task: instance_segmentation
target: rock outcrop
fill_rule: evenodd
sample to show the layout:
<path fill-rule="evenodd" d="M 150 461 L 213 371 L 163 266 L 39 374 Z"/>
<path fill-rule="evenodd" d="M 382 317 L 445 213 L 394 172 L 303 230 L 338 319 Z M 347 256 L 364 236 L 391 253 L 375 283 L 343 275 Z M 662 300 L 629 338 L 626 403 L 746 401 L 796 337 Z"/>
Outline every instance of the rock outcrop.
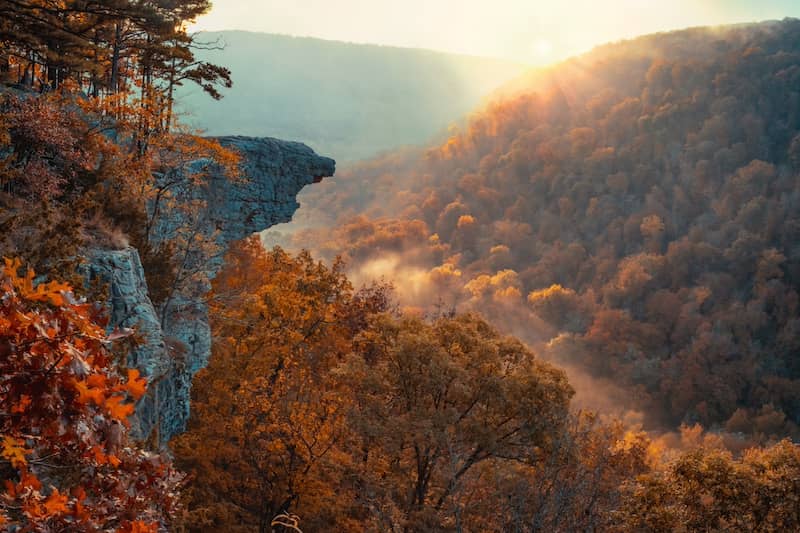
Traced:
<path fill-rule="evenodd" d="M 216 138 L 223 146 L 235 148 L 243 155 L 242 168 L 245 181 L 233 183 L 223 177 L 212 179 L 207 197 L 209 216 L 221 231 L 222 242 L 229 243 L 280 223 L 288 222 L 299 207 L 296 197 L 302 188 L 334 174 L 335 170 L 335 160 L 316 155 L 312 149 L 301 143 L 277 140 L 270 138 L 256 138 L 231 136 Z"/>
<path fill-rule="evenodd" d="M 137 411 L 132 424 L 133 435 L 141 438 L 149 435 L 158 423 L 163 427 L 176 427 L 188 418 L 188 403 L 164 410 L 158 399 L 163 398 L 183 398 L 190 384 L 182 371 L 182 362 L 169 356 L 159 318 L 149 296 L 141 262 L 137 249 L 130 247 L 120 250 L 92 250 L 89 255 L 85 275 L 90 282 L 99 281 L 108 288 L 107 304 L 111 328 L 132 329 L 137 333 L 129 351 L 127 364 L 140 370 L 152 385 L 147 393 L 137 405 Z"/>
<path fill-rule="evenodd" d="M 150 381 L 150 391 L 138 404 L 133 429 L 136 436 L 164 443 L 184 429 L 188 418 L 192 376 L 207 363 L 212 348 L 207 308 L 203 298 L 179 298 L 169 303 L 167 309 L 156 310 L 149 297 L 139 255 L 134 248 L 122 250 L 94 250 L 89 255 L 88 276 L 106 282 L 111 320 L 109 327 L 135 328 L 141 343 L 128 354 L 128 364 L 139 369 Z M 223 137 L 218 139 L 222 145 L 238 150 L 242 156 L 242 180 L 231 180 L 223 175 L 213 174 L 204 186 L 179 193 L 204 201 L 204 212 L 198 214 L 200 223 L 216 229 L 215 237 L 222 251 L 231 243 L 282 222 L 288 222 L 298 207 L 296 196 L 303 187 L 335 174 L 335 161 L 319 156 L 303 144 L 268 138 Z M 164 232 L 186 221 L 182 211 L 165 216 Z M 205 264 L 207 280 L 213 278 L 221 263 L 213 260 Z"/>

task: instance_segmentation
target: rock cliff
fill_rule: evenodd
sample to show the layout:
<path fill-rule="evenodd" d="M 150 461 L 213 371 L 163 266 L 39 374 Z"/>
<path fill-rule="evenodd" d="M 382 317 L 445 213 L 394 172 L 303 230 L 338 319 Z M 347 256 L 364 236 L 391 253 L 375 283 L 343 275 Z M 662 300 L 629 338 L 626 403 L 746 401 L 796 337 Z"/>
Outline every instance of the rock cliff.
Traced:
<path fill-rule="evenodd" d="M 133 429 L 134 435 L 164 443 L 184 429 L 188 418 L 192 376 L 207 363 L 211 348 L 211 338 L 206 304 L 203 298 L 179 298 L 169 303 L 167 309 L 156 309 L 150 300 L 138 252 L 133 247 L 121 250 L 94 250 L 88 253 L 87 277 L 101 280 L 108 288 L 108 303 L 111 320 L 109 327 L 135 328 L 140 343 L 128 353 L 128 364 L 139 369 L 150 380 L 150 390 L 137 406 Z M 215 238 L 222 252 L 230 243 L 282 222 L 288 222 L 298 207 L 296 196 L 303 187 L 335 174 L 335 161 L 319 156 L 303 144 L 268 138 L 220 137 L 220 143 L 241 153 L 242 180 L 232 180 L 221 174 L 212 174 L 204 186 L 179 192 L 202 201 L 205 209 L 197 215 L 201 225 L 216 229 Z M 166 217 L 161 231 L 168 235 L 169 227 L 183 223 L 184 213 L 177 211 Z M 207 280 L 213 278 L 220 265 L 220 260 L 205 263 Z"/>
<path fill-rule="evenodd" d="M 271 138 L 256 138 L 236 136 L 216 138 L 223 146 L 235 148 L 243 155 L 242 169 L 245 181 L 233 183 L 224 178 L 211 179 L 208 197 L 209 216 L 221 231 L 221 240 L 226 243 L 240 239 L 279 223 L 288 222 L 299 206 L 295 198 L 302 188 L 334 174 L 335 170 L 335 160 L 318 156 L 312 149 L 301 143 L 276 140 Z"/>

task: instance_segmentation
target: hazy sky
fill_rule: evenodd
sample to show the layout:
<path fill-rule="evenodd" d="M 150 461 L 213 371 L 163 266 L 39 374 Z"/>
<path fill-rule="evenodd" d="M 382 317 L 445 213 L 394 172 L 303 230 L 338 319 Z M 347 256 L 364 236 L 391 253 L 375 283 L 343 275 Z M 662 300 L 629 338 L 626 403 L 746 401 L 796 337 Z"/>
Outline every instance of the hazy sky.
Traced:
<path fill-rule="evenodd" d="M 534 64 L 548 63 L 591 49 L 594 45 L 648 33 L 692 26 L 778 19 L 788 16 L 800 17 L 800 0 L 450 0 L 215 0 L 212 12 L 198 21 L 197 30 L 237 29 L 316 37 L 337 40 L 424 48 L 476 55 L 503 57 Z"/>

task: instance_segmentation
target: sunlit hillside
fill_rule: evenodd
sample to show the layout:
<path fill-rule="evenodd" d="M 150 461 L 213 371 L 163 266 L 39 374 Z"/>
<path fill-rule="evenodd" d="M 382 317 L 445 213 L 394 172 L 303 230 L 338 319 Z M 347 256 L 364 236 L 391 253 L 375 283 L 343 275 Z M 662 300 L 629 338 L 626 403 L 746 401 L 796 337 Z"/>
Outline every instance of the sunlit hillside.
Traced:
<path fill-rule="evenodd" d="M 396 281 L 406 304 L 425 307 L 441 300 L 460 309 L 477 309 L 507 329 L 537 343 L 548 356 L 613 386 L 614 400 L 647 413 L 645 425 L 669 427 L 696 422 L 737 432 L 795 436 L 800 418 L 800 367 L 797 363 L 800 214 L 800 21 L 787 21 L 714 29 L 693 29 L 604 46 L 589 54 L 527 77 L 506 90 L 506 96 L 472 116 L 469 125 L 443 145 L 426 150 L 398 152 L 358 166 L 303 196 L 299 225 L 320 227 L 291 234 L 296 247 L 307 246 L 328 257 L 343 253 L 358 280 L 383 275 Z"/>
<path fill-rule="evenodd" d="M 179 99 L 190 123 L 216 135 L 234 134 L 276 137 L 301 140 L 320 152 L 336 158 L 340 163 L 373 156 L 382 151 L 405 145 L 419 145 L 429 142 L 434 136 L 445 137 L 448 126 L 476 107 L 488 93 L 523 71 L 522 65 L 503 61 L 427 51 L 236 31 L 202 33 L 197 39 L 212 45 L 198 51 L 198 57 L 224 65 L 231 70 L 235 86 L 217 103 L 193 86 L 179 92 Z"/>
<path fill-rule="evenodd" d="M 283 533 L 800 532 L 800 20 L 688 29 L 607 44 L 565 62 L 521 73 L 517 65 L 425 51 L 236 32 L 216 36 L 191 32 L 196 27 L 254 27 L 267 12 L 274 31 L 322 35 L 457 50 L 505 50 L 517 57 L 557 57 L 585 42 L 631 35 L 630 28 L 678 28 L 704 21 L 748 20 L 724 2 L 653 2 L 564 0 L 553 6 L 525 1 L 396 2 L 211 0 L 0 0 L 0 455 L 0 531 L 118 533 Z M 741 0 L 746 13 L 794 13 L 787 0 Z M 205 125 L 215 137 L 196 132 L 186 120 Z"/>

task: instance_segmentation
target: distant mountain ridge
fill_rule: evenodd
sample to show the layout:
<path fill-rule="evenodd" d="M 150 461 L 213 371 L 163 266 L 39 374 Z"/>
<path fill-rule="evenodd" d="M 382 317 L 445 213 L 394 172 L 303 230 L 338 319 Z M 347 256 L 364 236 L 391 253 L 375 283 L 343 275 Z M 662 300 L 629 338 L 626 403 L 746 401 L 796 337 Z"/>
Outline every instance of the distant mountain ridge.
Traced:
<path fill-rule="evenodd" d="M 502 60 L 457 55 L 424 50 L 339 42 L 312 38 L 234 31 L 204 32 L 206 42 L 218 42 L 223 46 L 197 52 L 200 59 L 226 65 L 232 71 L 234 86 L 221 102 L 215 102 L 196 88 L 187 86 L 179 91 L 179 103 L 189 123 L 214 135 L 272 136 L 303 141 L 322 153 L 328 153 L 341 162 L 357 160 L 404 145 L 420 145 L 445 134 L 449 125 L 461 119 L 480 104 L 493 90 L 522 73 L 526 67 Z"/>

